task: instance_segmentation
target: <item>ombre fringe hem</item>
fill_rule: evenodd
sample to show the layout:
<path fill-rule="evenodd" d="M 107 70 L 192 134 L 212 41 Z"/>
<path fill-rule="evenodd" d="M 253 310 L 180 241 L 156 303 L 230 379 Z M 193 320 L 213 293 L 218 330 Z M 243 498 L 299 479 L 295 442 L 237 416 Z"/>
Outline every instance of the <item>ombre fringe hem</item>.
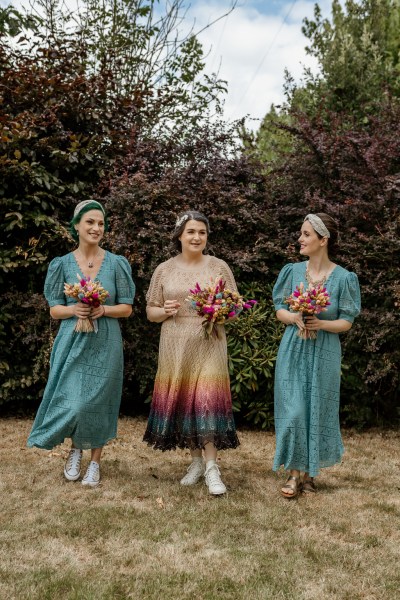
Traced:
<path fill-rule="evenodd" d="M 142 440 L 157 450 L 165 451 L 169 450 L 184 449 L 194 450 L 203 449 L 207 443 L 212 443 L 217 450 L 222 450 L 233 449 L 239 446 L 240 442 L 235 431 L 230 431 L 224 434 L 210 432 L 210 433 L 188 436 L 177 434 L 171 434 L 167 436 L 162 436 L 147 430 Z"/>

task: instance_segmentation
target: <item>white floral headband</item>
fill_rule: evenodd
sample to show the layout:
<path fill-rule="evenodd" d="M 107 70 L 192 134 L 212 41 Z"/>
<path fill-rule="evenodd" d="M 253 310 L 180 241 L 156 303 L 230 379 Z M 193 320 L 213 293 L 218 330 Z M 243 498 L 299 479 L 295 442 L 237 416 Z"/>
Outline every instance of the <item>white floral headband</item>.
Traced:
<path fill-rule="evenodd" d="M 323 237 L 331 238 L 330 237 L 330 233 L 321 218 L 314 214 L 309 214 L 305 217 L 304 221 L 309 221 L 314 230 L 318 233 Z"/>
<path fill-rule="evenodd" d="M 189 219 L 189 215 L 187 214 L 185 214 L 178 218 L 175 224 L 175 228 L 177 229 L 178 228 L 185 222 Z"/>

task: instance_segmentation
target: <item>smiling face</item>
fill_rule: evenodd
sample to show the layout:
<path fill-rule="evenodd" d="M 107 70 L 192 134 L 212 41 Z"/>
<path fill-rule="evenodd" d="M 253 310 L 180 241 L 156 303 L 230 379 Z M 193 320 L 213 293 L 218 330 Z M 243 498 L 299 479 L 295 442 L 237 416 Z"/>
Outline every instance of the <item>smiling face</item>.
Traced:
<path fill-rule="evenodd" d="M 298 240 L 300 244 L 300 254 L 307 256 L 312 256 L 324 251 L 327 247 L 327 238 L 320 238 L 313 228 L 309 221 L 305 221 L 302 226 L 300 236 Z"/>
<path fill-rule="evenodd" d="M 207 240 L 207 228 L 204 222 L 193 220 L 188 220 L 186 224 L 183 232 L 179 238 L 182 248 L 182 253 L 201 254 L 206 246 Z"/>
<path fill-rule="evenodd" d="M 79 241 L 92 245 L 97 245 L 104 236 L 105 225 L 104 216 L 101 210 L 92 209 L 83 214 L 79 222 L 75 224 L 75 228 L 79 235 Z"/>

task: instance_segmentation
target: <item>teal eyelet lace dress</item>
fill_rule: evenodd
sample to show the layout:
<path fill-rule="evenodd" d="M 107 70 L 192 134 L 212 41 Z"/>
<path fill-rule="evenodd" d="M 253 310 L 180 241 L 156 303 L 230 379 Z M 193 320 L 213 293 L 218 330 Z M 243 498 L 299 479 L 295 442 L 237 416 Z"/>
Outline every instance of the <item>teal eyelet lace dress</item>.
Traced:
<path fill-rule="evenodd" d="M 118 319 L 103 317 L 97 319 L 98 333 L 79 333 L 74 331 L 77 319 L 73 317 L 61 321 L 51 354 L 49 376 L 45 391 L 28 440 L 28 446 L 50 449 L 63 442 L 65 438 L 71 438 L 75 447 L 81 449 L 100 448 L 116 436 L 123 377 L 123 354 L 122 339 Z M 106 252 L 96 279 L 110 294 L 105 305 L 133 304 L 135 288 L 129 263 L 124 257 Z M 49 306 L 74 304 L 77 300 L 64 296 L 64 283 L 77 283 L 77 274 L 83 275 L 74 257 L 71 253 L 54 259 L 49 266 L 45 283 L 44 293 Z"/>
<path fill-rule="evenodd" d="M 344 451 L 340 430 L 339 415 L 341 365 L 341 347 L 339 334 L 319 330 L 315 340 L 310 339 L 304 340 L 297 335 L 298 329 L 296 325 L 287 325 L 278 352 L 275 374 L 275 416 L 276 448 L 273 470 L 278 470 L 282 465 L 288 470 L 297 470 L 308 472 L 311 477 L 317 476 L 321 468 L 328 467 L 340 462 Z M 361 306 L 358 279 L 356 275 L 337 265 L 325 283 L 329 294 L 331 304 L 326 312 L 322 312 L 317 318 L 325 320 L 345 319 L 351 323 L 360 312 Z M 276 310 L 289 308 L 284 301 L 302 281 L 306 286 L 306 261 L 287 265 L 281 271 L 273 290 L 273 299 Z"/>

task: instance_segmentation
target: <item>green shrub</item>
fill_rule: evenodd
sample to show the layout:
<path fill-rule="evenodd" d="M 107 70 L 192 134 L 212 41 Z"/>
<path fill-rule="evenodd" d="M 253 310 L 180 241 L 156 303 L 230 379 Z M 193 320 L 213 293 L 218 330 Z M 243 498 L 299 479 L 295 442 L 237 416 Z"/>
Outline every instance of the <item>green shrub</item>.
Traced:
<path fill-rule="evenodd" d="M 272 289 L 270 285 L 261 286 L 254 282 L 249 284 L 241 284 L 240 291 L 246 299 L 256 299 L 258 303 L 252 310 L 241 314 L 238 318 L 227 326 L 229 371 L 231 380 L 231 387 L 234 411 L 238 413 L 240 418 L 247 422 L 264 428 L 271 427 L 273 423 L 273 392 L 274 370 L 276 356 L 283 329 L 281 323 L 276 319 L 271 297 Z"/>

